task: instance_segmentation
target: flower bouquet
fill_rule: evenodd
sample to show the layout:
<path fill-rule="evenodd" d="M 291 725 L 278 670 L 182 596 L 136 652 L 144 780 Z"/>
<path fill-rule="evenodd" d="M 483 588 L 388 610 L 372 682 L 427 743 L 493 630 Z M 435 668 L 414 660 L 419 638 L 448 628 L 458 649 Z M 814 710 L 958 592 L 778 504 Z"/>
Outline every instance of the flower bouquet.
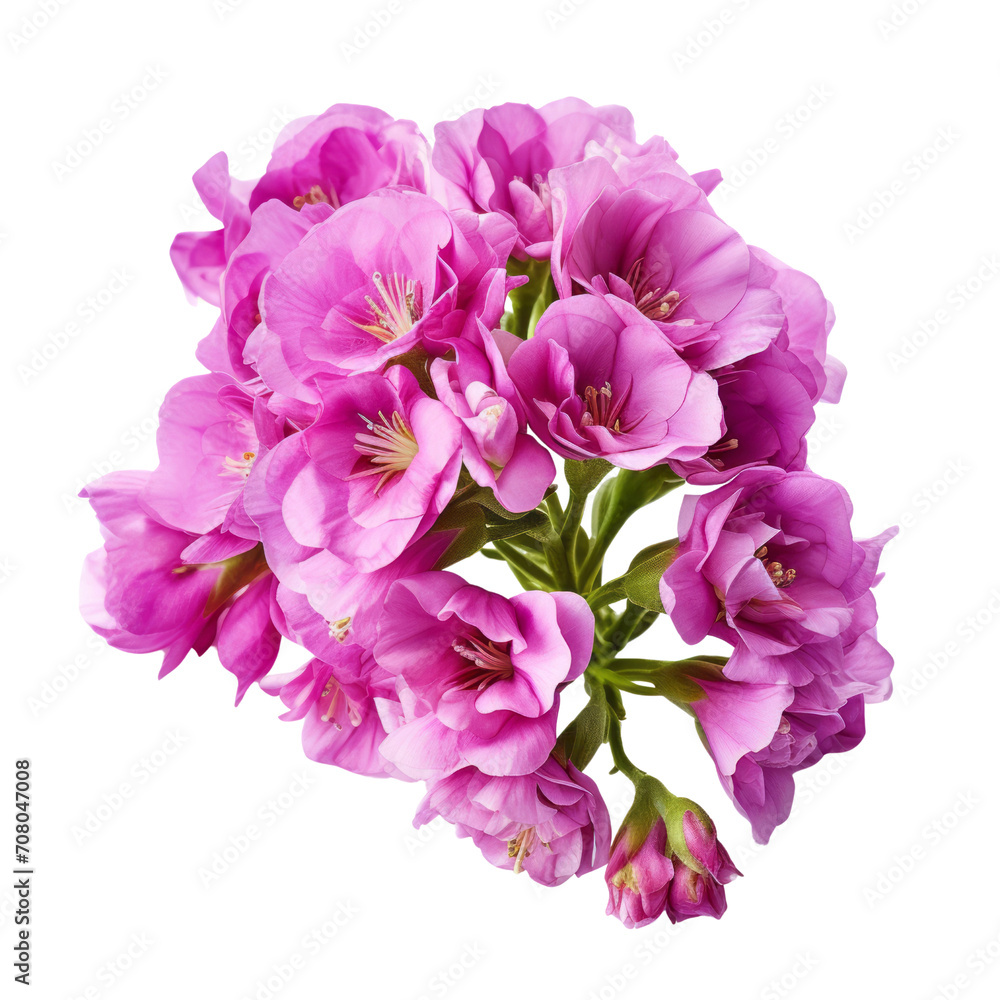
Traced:
<path fill-rule="evenodd" d="M 222 228 L 177 235 L 170 254 L 186 290 L 219 310 L 195 355 L 205 370 L 170 388 L 160 412 L 155 471 L 111 473 L 85 488 L 106 540 L 85 562 L 81 607 L 88 623 L 118 649 L 163 653 L 161 676 L 212 647 L 236 680 L 237 703 L 254 683 L 284 702 L 284 719 L 300 721 L 307 757 L 365 775 L 427 782 L 416 824 L 444 817 L 493 864 L 550 886 L 604 867 L 612 912 L 628 926 L 725 911 L 724 885 L 739 874 L 704 809 L 631 761 L 622 742 L 628 696 L 665 698 L 689 715 L 729 797 L 762 843 L 790 813 L 795 773 L 862 740 L 865 704 L 888 696 L 892 661 L 875 636 L 879 552 L 892 533 L 856 541 L 845 489 L 807 468 L 806 438 L 818 400 L 837 401 L 845 371 L 825 350 L 834 314 L 816 282 L 742 239 L 708 203 L 719 172 L 687 173 L 664 138 L 637 141 L 629 112 L 566 98 L 538 109 L 510 103 L 437 125 L 433 150 L 415 126 L 369 107 L 338 105 L 283 130 L 262 178 L 235 180 L 221 152 L 194 175 L 197 191 Z M 614 577 L 604 561 L 631 515 L 687 485 L 675 537 L 655 538 Z M 689 645 L 711 636 L 732 648 L 728 657 L 696 653 L 681 661 L 629 658 L 624 648 L 664 617 Z M 588 766 L 603 743 L 636 794 L 617 834 Z M 523 591 L 509 599 L 467 581 L 455 567 L 477 554 L 506 564 Z M 291 674 L 272 673 L 281 642 L 301 645 L 308 660 Z M 582 712 L 559 720 L 560 693 L 576 681 L 586 690 Z"/>

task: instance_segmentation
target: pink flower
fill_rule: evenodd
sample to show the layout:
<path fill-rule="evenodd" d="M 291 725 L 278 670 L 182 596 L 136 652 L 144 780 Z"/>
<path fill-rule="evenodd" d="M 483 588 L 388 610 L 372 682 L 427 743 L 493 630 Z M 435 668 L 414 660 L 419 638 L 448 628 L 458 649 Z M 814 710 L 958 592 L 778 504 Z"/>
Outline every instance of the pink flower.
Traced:
<path fill-rule="evenodd" d="M 705 814 L 700 815 L 689 808 L 684 810 L 680 831 L 670 830 L 670 840 L 674 855 L 674 877 L 668 889 L 665 911 L 672 923 L 702 915 L 720 918 L 727 908 L 724 885 L 741 874 L 736 868 L 724 847 L 717 839 L 714 824 Z"/>
<path fill-rule="evenodd" d="M 579 99 L 567 98 L 536 109 L 524 104 L 507 104 L 487 109 L 474 109 L 453 122 L 442 122 L 435 127 L 434 167 L 452 186 L 452 205 L 470 205 L 483 212 L 500 212 L 515 223 L 518 232 L 517 255 L 526 253 L 541 259 L 550 255 L 552 227 L 548 174 L 553 169 L 581 161 L 588 153 L 589 145 L 638 152 L 631 113 L 616 105 L 594 108 Z"/>
<path fill-rule="evenodd" d="M 629 928 L 644 926 L 665 913 L 672 923 L 700 915 L 721 916 L 726 908 L 724 885 L 739 875 L 723 845 L 718 841 L 714 824 L 702 808 L 690 800 L 674 796 L 656 779 L 644 775 L 637 784 L 635 800 L 613 841 L 605 878 L 609 889 L 608 915 L 615 915 Z"/>
<path fill-rule="evenodd" d="M 584 672 L 592 650 L 594 617 L 585 601 L 577 594 L 528 591 L 509 600 L 469 584 L 451 572 L 425 573 L 396 582 L 388 592 L 374 655 L 379 666 L 395 676 L 400 708 L 399 724 L 381 747 L 382 754 L 415 778 L 439 777 L 469 765 L 494 775 L 528 774 L 542 765 L 555 744 L 559 689 Z"/>
<path fill-rule="evenodd" d="M 656 919 L 665 912 L 667 892 L 674 877 L 674 868 L 666 849 L 666 827 L 661 817 L 657 817 L 643 839 L 639 837 L 639 847 L 629 846 L 635 831 L 630 828 L 627 818 L 615 839 L 605 875 L 609 893 L 607 914 L 617 916 L 628 929 L 643 927 Z"/>
<path fill-rule="evenodd" d="M 492 489 L 500 503 L 512 512 L 529 511 L 538 505 L 555 477 L 555 467 L 549 452 L 528 434 L 524 409 L 506 369 L 506 361 L 521 342 L 517 337 L 499 330 L 490 332 L 480 329 L 478 339 L 464 338 L 454 342 L 454 360 L 436 359 L 430 367 L 438 397 L 463 421 L 462 442 L 464 464 L 475 481 L 481 486 Z"/>
<path fill-rule="evenodd" d="M 427 794 L 416 815 L 413 825 L 422 826 L 440 815 L 455 825 L 459 837 L 470 837 L 486 858 L 494 866 L 517 873 L 524 871 L 535 881 L 548 886 L 557 886 L 573 875 L 581 876 L 607 863 L 611 819 L 596 784 L 570 763 L 564 768 L 549 756 L 533 773 L 517 776 L 489 776 L 470 766 L 429 784 Z"/>
<path fill-rule="evenodd" d="M 726 675 L 744 681 L 806 684 L 818 673 L 829 672 L 820 657 L 788 656 L 806 645 L 823 644 L 846 635 L 859 635 L 874 625 L 874 607 L 869 590 L 876 582 L 880 551 L 895 528 L 872 540 L 854 541 L 850 525 L 852 506 L 842 486 L 806 471 L 792 472 L 766 467 L 741 472 L 732 483 L 707 495 L 686 497 L 681 512 L 680 540 L 677 553 L 659 585 L 663 604 L 685 642 L 694 643 L 710 634 L 726 640 L 737 648 Z M 843 649 L 843 640 L 822 651 Z"/>
<path fill-rule="evenodd" d="M 726 482 L 743 469 L 767 465 L 798 472 L 806 466 L 806 434 L 815 420 L 814 404 L 809 394 L 813 381 L 811 373 L 790 351 L 782 351 L 776 342 L 762 351 L 711 373 L 717 384 L 725 428 L 721 437 L 703 456 L 690 461 L 670 463 L 673 470 L 691 483 L 702 485 Z"/>
<path fill-rule="evenodd" d="M 87 623 L 115 647 L 133 652 L 165 651 L 160 677 L 175 668 L 192 649 L 200 655 L 215 643 L 222 663 L 238 678 L 237 702 L 249 687 L 272 667 L 281 639 L 271 620 L 273 580 L 256 542 L 216 531 L 200 537 L 165 525 L 151 518 L 141 507 L 140 498 L 150 474 L 122 472 L 103 477 L 81 493 L 89 499 L 101 523 L 106 545 L 86 559 L 81 588 L 81 610 Z"/>
<path fill-rule="evenodd" d="M 788 818 L 793 802 L 795 773 L 818 762 L 828 753 L 843 752 L 854 748 L 865 735 L 864 696 L 858 695 L 850 699 L 836 711 L 816 713 L 799 710 L 795 703 L 784 715 L 769 744 L 761 749 L 741 757 L 730 774 L 719 771 L 720 780 L 739 812 L 750 821 L 755 842 L 767 843 L 774 829 Z"/>
<path fill-rule="evenodd" d="M 220 151 L 194 174 L 193 179 L 197 193 L 211 215 L 224 224 L 222 229 L 209 232 L 187 232 L 176 235 L 170 249 L 171 260 L 190 299 L 201 298 L 216 306 L 220 304 L 219 281 L 230 255 L 247 233 L 250 223 L 249 197 L 254 183 L 230 177 L 227 155 Z"/>
<path fill-rule="evenodd" d="M 376 667 L 369 654 L 359 646 L 338 645 L 330 651 L 331 663 L 314 658 L 297 671 L 283 675 L 272 675 L 262 680 L 261 686 L 267 693 L 279 696 L 289 710 L 280 718 L 290 721 L 303 720 L 302 743 L 306 756 L 318 762 L 335 765 L 358 774 L 376 777 L 391 776 L 410 780 L 379 753 L 379 746 L 386 736 L 375 702 L 375 695 L 391 694 L 392 680 Z"/>
<path fill-rule="evenodd" d="M 582 460 L 600 456 L 625 469 L 645 469 L 669 459 L 697 458 L 718 438 L 723 427 L 716 385 L 708 375 L 693 372 L 663 336 L 657 326 L 633 306 L 614 296 L 581 295 L 552 303 L 539 320 L 533 337 L 514 351 L 507 369 L 527 408 L 529 424 L 542 441 L 563 457 Z"/>
<path fill-rule="evenodd" d="M 331 382 L 325 389 L 322 417 L 304 431 L 280 442 L 264 459 L 249 485 L 244 505 L 260 528 L 266 551 L 276 550 L 276 568 L 290 561 L 299 562 L 318 550 L 326 550 L 364 573 L 384 567 L 400 555 L 408 544 L 427 532 L 454 494 L 461 463 L 461 425 L 449 409 L 422 393 L 412 373 L 397 364 L 385 376 L 365 373 Z M 267 515 L 280 504 L 280 524 Z"/>
<path fill-rule="evenodd" d="M 459 336 L 481 318 L 489 329 L 499 322 L 509 286 L 505 265 L 513 237 L 513 229 L 498 215 L 479 217 L 467 212 L 449 212 L 428 196 L 406 191 L 383 190 L 342 208 L 313 229 L 265 280 L 259 300 L 262 322 L 247 345 L 256 357 L 256 368 L 267 385 L 277 392 L 308 401 L 318 401 L 321 382 L 331 376 L 381 369 L 391 358 Z"/>
<path fill-rule="evenodd" d="M 284 437 L 284 423 L 268 411 L 264 397 L 253 394 L 225 374 L 215 373 L 184 379 L 169 391 L 159 414 L 157 445 L 160 461 L 141 494 L 141 504 L 163 523 L 199 535 L 223 526 L 256 541 L 259 537 L 254 525 L 233 507 L 241 502 L 244 487 L 254 464 L 266 448 L 273 446 Z"/>
<path fill-rule="evenodd" d="M 220 305 L 219 281 L 230 258 L 250 229 L 252 216 L 271 199 L 297 210 L 309 205 L 329 205 L 331 210 L 380 188 L 398 185 L 425 191 L 429 154 L 426 141 L 412 122 L 395 121 L 379 109 L 353 105 L 334 105 L 321 115 L 292 121 L 281 133 L 264 176 L 255 182 L 232 179 L 225 153 L 216 154 L 193 176 L 196 190 L 209 212 L 224 225 L 221 230 L 178 234 L 171 248 L 171 258 L 188 294 Z"/>
<path fill-rule="evenodd" d="M 700 207 L 675 208 L 673 200 L 633 188 L 619 193 L 606 188 L 577 225 L 566 257 L 564 281 L 598 294 L 611 293 L 635 306 L 697 371 L 719 368 L 763 349 L 778 335 L 784 321 L 778 296 L 758 280 L 751 282 L 753 260 L 750 251 L 738 234 L 710 211 Z M 761 278 L 771 274 L 770 270 L 760 267 Z"/>

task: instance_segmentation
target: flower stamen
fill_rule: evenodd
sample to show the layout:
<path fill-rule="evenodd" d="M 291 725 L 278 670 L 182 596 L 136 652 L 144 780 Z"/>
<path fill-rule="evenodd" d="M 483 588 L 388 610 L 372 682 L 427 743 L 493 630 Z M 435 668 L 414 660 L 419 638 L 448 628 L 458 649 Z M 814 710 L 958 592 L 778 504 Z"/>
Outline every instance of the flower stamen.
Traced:
<path fill-rule="evenodd" d="M 385 343 L 389 343 L 402 337 L 411 330 L 422 314 L 420 295 L 421 290 L 418 283 L 394 273 L 386 284 L 380 272 L 374 272 L 372 280 L 381 302 L 377 302 L 370 294 L 364 296 L 374 322 L 362 323 L 351 320 L 354 325 Z"/>
<path fill-rule="evenodd" d="M 309 191 L 306 195 L 300 195 L 293 198 L 292 205 L 297 210 L 301 210 L 303 206 L 307 204 L 312 205 L 320 203 L 329 204 L 335 209 L 341 207 L 340 203 L 335 191 L 331 188 L 329 195 L 318 185 L 312 185 Z"/>
<path fill-rule="evenodd" d="M 606 382 L 604 386 L 598 389 L 592 386 L 586 386 L 583 398 L 587 408 L 580 418 L 579 427 L 603 426 L 615 432 L 623 431 L 621 417 L 631 392 L 631 383 L 615 402 L 610 382 Z"/>
<path fill-rule="evenodd" d="M 676 310 L 683 300 L 679 292 L 672 290 L 664 290 L 660 285 L 654 285 L 651 275 L 644 273 L 644 258 L 640 257 L 632 264 L 625 278 L 626 282 L 632 287 L 636 302 L 636 309 L 652 320 L 667 321 Z"/>
<path fill-rule="evenodd" d="M 790 567 L 786 569 L 780 562 L 767 560 L 767 545 L 759 547 L 754 556 L 762 561 L 775 587 L 782 589 L 786 588 L 795 581 L 797 574 L 796 570 Z"/>
<path fill-rule="evenodd" d="M 375 495 L 398 474 L 404 473 L 418 453 L 419 448 L 413 432 L 402 415 L 394 410 L 390 420 L 379 410 L 379 424 L 361 414 L 357 414 L 366 423 L 368 433 L 358 432 L 354 449 L 369 460 L 369 467 L 352 473 L 347 479 L 353 479 L 375 475 L 381 476 L 373 491 Z"/>
<path fill-rule="evenodd" d="M 455 679 L 457 690 L 483 690 L 498 680 L 508 680 L 515 674 L 508 650 L 496 646 L 492 641 L 469 636 L 464 640 L 455 639 L 452 643 L 452 647 L 456 653 L 470 661 L 472 665 L 459 673 Z"/>

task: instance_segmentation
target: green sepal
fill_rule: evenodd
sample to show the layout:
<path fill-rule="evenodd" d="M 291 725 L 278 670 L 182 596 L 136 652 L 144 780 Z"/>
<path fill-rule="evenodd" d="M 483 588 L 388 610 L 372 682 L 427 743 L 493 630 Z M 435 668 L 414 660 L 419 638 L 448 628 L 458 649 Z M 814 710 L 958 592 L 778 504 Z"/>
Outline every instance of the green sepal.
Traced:
<path fill-rule="evenodd" d="M 557 739 L 553 754 L 563 766 L 570 760 L 581 772 L 589 764 L 600 747 L 608 739 L 609 710 L 603 685 L 599 683 L 592 684 L 585 680 L 591 698 L 585 707 L 566 727 Z"/>
<path fill-rule="evenodd" d="M 603 481 L 610 471 L 614 468 L 610 462 L 600 458 L 585 460 L 566 459 L 564 467 L 565 475 L 571 492 L 580 497 L 587 497 Z"/>

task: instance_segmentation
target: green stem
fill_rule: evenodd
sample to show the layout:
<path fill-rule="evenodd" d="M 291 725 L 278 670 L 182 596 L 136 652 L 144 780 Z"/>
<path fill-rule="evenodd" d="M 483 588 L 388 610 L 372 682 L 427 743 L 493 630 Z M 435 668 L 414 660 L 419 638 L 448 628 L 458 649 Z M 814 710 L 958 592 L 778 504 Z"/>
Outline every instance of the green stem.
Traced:
<path fill-rule="evenodd" d="M 628 757 L 624 749 L 621 736 L 621 721 L 614 712 L 609 712 L 609 722 L 608 741 L 616 768 L 628 777 L 635 784 L 642 780 L 647 774 L 637 767 Z"/>
<path fill-rule="evenodd" d="M 550 573 L 527 555 L 503 540 L 497 540 L 492 543 L 494 548 L 499 552 L 511 567 L 516 567 L 527 577 L 545 589 L 550 590 L 554 589 L 555 582 Z"/>
<path fill-rule="evenodd" d="M 591 665 L 588 669 L 588 673 L 597 680 L 601 681 L 606 686 L 612 686 L 619 690 L 638 695 L 659 695 L 657 691 L 650 687 L 644 686 L 622 677 L 606 667 Z"/>
<path fill-rule="evenodd" d="M 560 539 L 567 557 L 574 585 L 579 581 L 576 570 L 576 560 L 577 536 L 586 507 L 586 497 L 571 493 L 569 502 L 560 531 Z M 576 585 L 572 589 L 577 590 Z"/>

